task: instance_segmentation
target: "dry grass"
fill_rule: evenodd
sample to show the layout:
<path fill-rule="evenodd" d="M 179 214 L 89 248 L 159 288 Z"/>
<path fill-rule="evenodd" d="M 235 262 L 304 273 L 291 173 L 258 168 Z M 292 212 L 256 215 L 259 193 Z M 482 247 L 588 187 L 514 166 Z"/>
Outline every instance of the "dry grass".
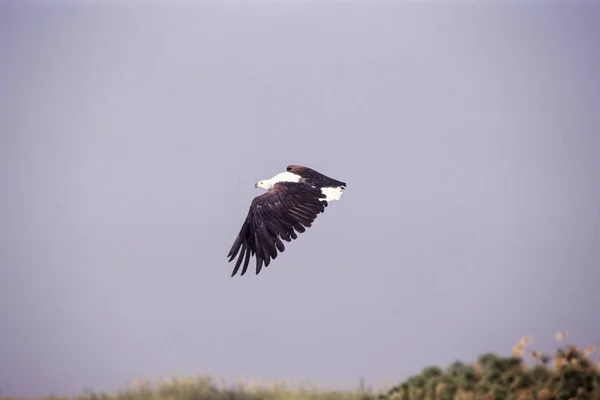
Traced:
<path fill-rule="evenodd" d="M 187 376 L 183 377 L 161 378 L 154 381 L 146 380 L 132 380 L 126 389 L 111 394 L 86 391 L 81 395 L 73 397 L 46 397 L 42 399 L 29 399 L 5 397 L 0 396 L 0 400 L 183 400 L 321 400 L 367 400 L 377 398 L 367 390 L 343 391 L 332 389 L 320 388 L 307 384 L 293 385 L 286 381 L 270 383 L 237 381 L 233 384 L 227 385 L 224 381 L 218 382 L 210 376 Z"/>

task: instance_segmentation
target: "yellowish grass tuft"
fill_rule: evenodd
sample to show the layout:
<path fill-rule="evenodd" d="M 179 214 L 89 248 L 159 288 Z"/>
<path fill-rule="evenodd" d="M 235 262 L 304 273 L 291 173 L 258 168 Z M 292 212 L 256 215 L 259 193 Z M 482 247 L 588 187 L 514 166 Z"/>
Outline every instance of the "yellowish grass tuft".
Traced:
<path fill-rule="evenodd" d="M 566 338 L 567 334 L 567 332 L 565 331 L 560 331 L 555 334 L 556 341 L 561 341 Z"/>

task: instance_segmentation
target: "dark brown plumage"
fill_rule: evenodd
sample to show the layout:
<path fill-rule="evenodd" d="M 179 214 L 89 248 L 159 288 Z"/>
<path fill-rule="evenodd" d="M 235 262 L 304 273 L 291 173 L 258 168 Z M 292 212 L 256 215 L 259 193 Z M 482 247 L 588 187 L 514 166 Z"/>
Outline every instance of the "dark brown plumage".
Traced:
<path fill-rule="evenodd" d="M 327 187 L 340 187 L 345 189 L 346 183 L 341 181 L 335 180 L 312 169 L 307 167 L 296 165 L 289 165 L 286 169 L 287 171 L 295 174 L 301 176 L 301 182 L 307 183 L 315 186 L 320 188 Z"/>
<path fill-rule="evenodd" d="M 241 267 L 241 276 L 246 273 L 251 256 L 256 256 L 256 275 L 260 272 L 263 266 L 267 267 L 273 259 L 277 258 L 278 252 L 284 252 L 285 247 L 281 239 L 289 242 L 297 237 L 297 232 L 301 233 L 311 226 L 317 215 L 323 212 L 328 205 L 326 201 L 320 200 L 325 198 L 319 187 L 301 183 L 285 182 L 279 182 L 274 185 L 272 189 L 253 199 L 246 218 L 228 254 L 230 263 L 238 256 L 231 277 L 235 276 Z"/>

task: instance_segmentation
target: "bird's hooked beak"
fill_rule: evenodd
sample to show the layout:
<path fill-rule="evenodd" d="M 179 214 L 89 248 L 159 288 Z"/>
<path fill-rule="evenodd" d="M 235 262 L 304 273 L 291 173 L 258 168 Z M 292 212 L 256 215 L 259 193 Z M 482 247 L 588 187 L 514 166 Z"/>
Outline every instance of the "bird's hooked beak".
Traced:
<path fill-rule="evenodd" d="M 258 188 L 258 182 L 255 183 L 255 188 Z"/>

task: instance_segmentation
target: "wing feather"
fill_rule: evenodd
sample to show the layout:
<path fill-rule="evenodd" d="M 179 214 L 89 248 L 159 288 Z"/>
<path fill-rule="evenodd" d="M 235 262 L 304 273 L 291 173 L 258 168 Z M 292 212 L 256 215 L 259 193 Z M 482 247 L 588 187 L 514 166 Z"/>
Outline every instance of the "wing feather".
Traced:
<path fill-rule="evenodd" d="M 346 186 L 346 183 L 342 181 L 337 180 L 327 176 L 311 168 L 298 165 L 288 165 L 286 169 L 288 171 L 300 175 L 305 182 L 311 185 L 313 185 L 319 188 L 326 187 L 340 187 L 345 190 Z"/>
<path fill-rule="evenodd" d="M 318 214 L 323 213 L 328 202 L 321 200 L 325 197 L 319 189 L 302 183 L 280 182 L 269 191 L 253 199 L 243 224 L 228 254 L 229 262 L 237 258 L 231 277 L 235 276 L 241 268 L 240 276 L 246 273 L 252 255 L 256 260 L 256 274 L 269 265 L 278 255 L 286 249 L 282 240 L 289 242 L 298 238 L 297 233 L 304 233 L 307 227 L 311 227 Z"/>

